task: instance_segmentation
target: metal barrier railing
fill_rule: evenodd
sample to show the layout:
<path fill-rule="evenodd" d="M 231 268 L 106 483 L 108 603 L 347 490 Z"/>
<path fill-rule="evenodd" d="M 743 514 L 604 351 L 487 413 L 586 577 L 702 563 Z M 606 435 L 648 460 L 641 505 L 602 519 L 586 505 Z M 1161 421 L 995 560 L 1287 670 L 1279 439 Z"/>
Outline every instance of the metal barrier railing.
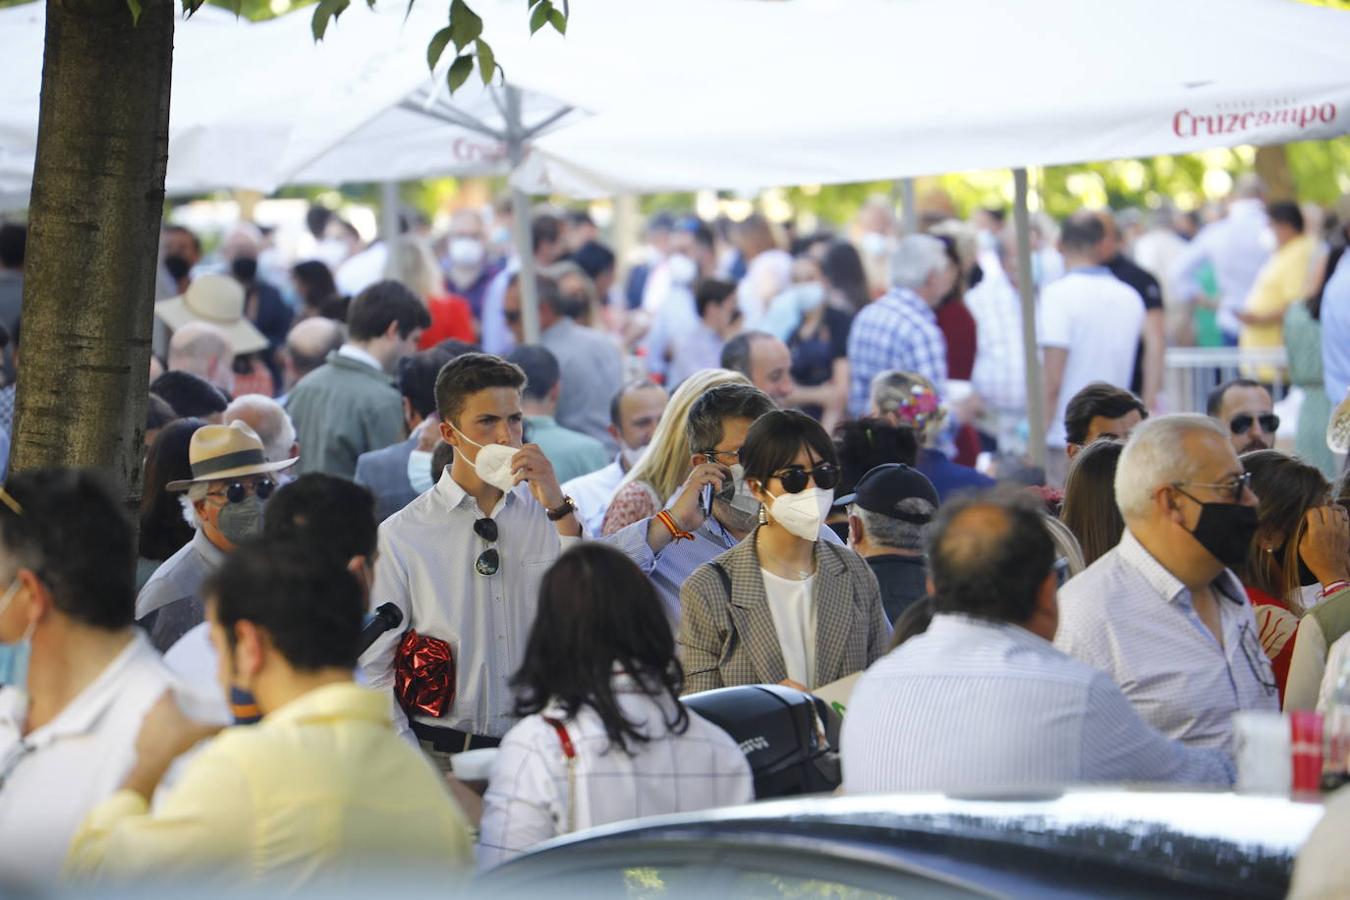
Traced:
<path fill-rule="evenodd" d="M 1259 370 L 1267 370 L 1273 379 L 1260 379 L 1271 385 L 1275 398 L 1283 397 L 1287 376 L 1287 355 L 1284 348 L 1242 349 L 1235 347 L 1204 348 L 1200 347 L 1175 347 L 1166 349 L 1163 391 L 1167 412 L 1204 412 L 1208 394 L 1213 388 L 1226 381 L 1241 376 L 1257 378 Z"/>

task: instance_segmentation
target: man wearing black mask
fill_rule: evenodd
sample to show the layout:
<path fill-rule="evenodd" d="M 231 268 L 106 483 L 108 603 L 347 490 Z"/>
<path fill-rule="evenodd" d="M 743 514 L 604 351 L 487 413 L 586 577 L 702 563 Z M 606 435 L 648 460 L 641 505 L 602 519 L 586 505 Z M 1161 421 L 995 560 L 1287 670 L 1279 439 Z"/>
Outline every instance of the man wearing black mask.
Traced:
<path fill-rule="evenodd" d="M 1119 460 L 1115 485 L 1117 503 L 1127 528 L 1119 545 L 1060 590 L 1060 621 L 1055 646 L 1110 675 L 1145 720 L 1168 736 L 1192 746 L 1233 750 L 1232 716 L 1240 710 L 1279 710 L 1276 682 L 1242 585 L 1231 570 L 1243 564 L 1257 526 L 1256 499 L 1225 431 L 1209 417 L 1177 414 L 1149 420 L 1136 427 Z"/>

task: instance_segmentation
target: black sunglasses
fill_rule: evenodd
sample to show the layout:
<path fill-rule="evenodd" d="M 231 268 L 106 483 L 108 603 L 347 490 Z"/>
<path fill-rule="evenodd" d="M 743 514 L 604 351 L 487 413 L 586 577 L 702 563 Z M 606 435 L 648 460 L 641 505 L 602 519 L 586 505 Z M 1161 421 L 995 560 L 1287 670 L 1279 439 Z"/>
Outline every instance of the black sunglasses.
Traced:
<path fill-rule="evenodd" d="M 232 482 L 226 488 L 224 492 L 213 492 L 212 496 L 225 496 L 229 503 L 236 504 L 244 502 L 250 492 L 250 486 L 242 482 Z M 267 500 L 272 494 L 277 486 L 270 480 L 264 479 L 252 483 L 251 492 L 260 500 Z"/>
<path fill-rule="evenodd" d="M 504 311 L 503 316 L 508 323 L 515 323 L 520 321 L 522 317 L 522 313 L 519 311 Z"/>
<path fill-rule="evenodd" d="M 1234 417 L 1230 422 L 1230 428 L 1233 434 L 1242 435 L 1249 431 L 1254 423 L 1258 423 L 1263 431 L 1268 434 L 1275 434 L 1278 430 L 1281 421 L 1279 417 L 1272 413 L 1266 413 L 1255 417 L 1249 414 L 1241 414 Z"/>
<path fill-rule="evenodd" d="M 475 562 L 474 567 L 478 574 L 485 576 L 492 576 L 498 572 L 500 565 L 500 557 L 497 548 L 488 546 L 478 557 Z M 490 543 L 497 542 L 499 535 L 498 527 L 495 520 L 489 517 L 485 517 L 475 521 L 473 528 L 475 533 L 484 540 Z"/>
<path fill-rule="evenodd" d="M 809 482 L 813 481 L 817 487 L 823 490 L 832 490 L 838 485 L 840 477 L 840 469 L 832 463 L 819 463 L 811 471 L 798 466 L 789 467 L 774 473 L 773 477 L 779 478 L 785 491 L 792 494 L 800 493 L 806 488 Z"/>

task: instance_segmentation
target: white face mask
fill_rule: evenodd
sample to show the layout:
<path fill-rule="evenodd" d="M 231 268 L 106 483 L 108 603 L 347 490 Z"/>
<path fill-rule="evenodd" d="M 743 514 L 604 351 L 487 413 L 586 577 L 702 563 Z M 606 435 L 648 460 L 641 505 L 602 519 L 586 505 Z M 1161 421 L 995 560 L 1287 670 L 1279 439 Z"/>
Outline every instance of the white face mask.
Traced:
<path fill-rule="evenodd" d="M 774 520 L 790 533 L 804 540 L 815 541 L 819 536 L 820 530 L 833 504 L 834 490 L 821 490 L 813 485 L 796 494 L 768 495 L 773 499 L 768 509 Z"/>
<path fill-rule="evenodd" d="M 451 240 L 449 246 L 449 257 L 452 264 L 457 267 L 476 267 L 482 263 L 485 253 L 485 249 L 482 241 L 478 239 L 469 237 L 459 237 Z"/>
<path fill-rule="evenodd" d="M 624 443 L 620 442 L 622 460 L 625 470 L 631 469 L 638 464 L 648 449 L 648 444 L 637 448 L 630 447 Z"/>
<path fill-rule="evenodd" d="M 861 248 L 864 254 L 871 257 L 883 257 L 891 250 L 891 242 L 887 235 L 877 232 L 870 231 L 863 234 L 860 240 Z"/>
<path fill-rule="evenodd" d="M 428 451 L 413 450 L 410 454 L 407 466 L 407 474 L 410 485 L 416 493 L 420 494 L 430 489 L 434 483 L 434 479 L 430 470 L 433 453 Z"/>
<path fill-rule="evenodd" d="M 688 285 L 694 282 L 698 274 L 697 264 L 690 258 L 682 254 L 676 254 L 669 257 L 667 261 L 668 270 L 672 283 L 676 285 Z"/>
<path fill-rule="evenodd" d="M 729 493 L 725 491 L 717 498 L 723 505 L 719 517 L 723 524 L 737 531 L 749 531 L 755 527 L 761 503 L 751 492 L 745 482 L 744 466 L 738 463 L 730 467 L 732 479 L 729 485 L 733 489 Z"/>
<path fill-rule="evenodd" d="M 514 477 L 512 471 L 511 461 L 519 451 L 515 448 L 500 444 L 481 445 L 469 438 L 452 425 L 452 429 L 466 442 L 478 448 L 478 453 L 473 462 L 476 474 L 484 482 L 504 492 L 512 490 L 514 486 Z"/>

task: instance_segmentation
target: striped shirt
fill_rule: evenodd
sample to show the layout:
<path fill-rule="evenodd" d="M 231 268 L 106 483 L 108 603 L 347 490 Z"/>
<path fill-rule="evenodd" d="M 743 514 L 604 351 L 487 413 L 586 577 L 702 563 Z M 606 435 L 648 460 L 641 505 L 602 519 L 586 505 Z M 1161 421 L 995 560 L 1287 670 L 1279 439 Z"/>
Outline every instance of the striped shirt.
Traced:
<path fill-rule="evenodd" d="M 1232 750 L 1232 714 L 1242 710 L 1279 710 L 1278 690 L 1270 662 L 1262 649 L 1253 612 L 1237 576 L 1226 570 L 1213 584 L 1218 602 L 1223 638 L 1221 646 L 1194 610 L 1190 591 L 1139 543 L 1127 528 L 1119 544 L 1059 591 L 1060 622 L 1055 644 L 1066 653 L 1109 674 L 1146 722 L 1170 737 L 1192 746 Z"/>
<path fill-rule="evenodd" d="M 1156 782 L 1231 784 L 1234 775 L 1231 760 L 1223 751 L 1190 749 L 1149 728 L 1107 676 L 1058 652 L 1049 642 L 1015 625 L 940 613 L 926 631 L 875 663 L 861 678 L 847 707 L 841 740 L 844 789 L 849 793 L 907 790 L 967 791 L 1040 789 L 1087 783 Z"/>
<path fill-rule="evenodd" d="M 867 306 L 855 316 L 849 336 L 847 354 L 851 369 L 850 415 L 859 416 L 867 413 L 872 379 L 883 371 L 895 370 L 920 374 L 929 379 L 940 393 L 944 392 L 947 378 L 946 341 L 937 323 L 936 315 L 924 300 L 911 291 L 895 288 L 885 296 Z"/>

